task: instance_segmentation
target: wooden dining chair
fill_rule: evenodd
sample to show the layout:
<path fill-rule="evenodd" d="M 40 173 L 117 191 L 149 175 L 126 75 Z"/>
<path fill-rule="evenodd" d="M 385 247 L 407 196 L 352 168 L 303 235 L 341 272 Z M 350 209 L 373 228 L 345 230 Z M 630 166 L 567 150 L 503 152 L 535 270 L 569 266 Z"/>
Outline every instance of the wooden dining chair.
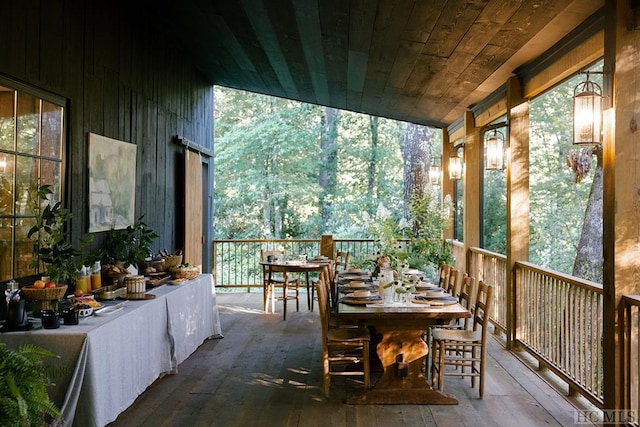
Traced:
<path fill-rule="evenodd" d="M 458 299 L 459 304 L 469 311 L 472 309 L 471 305 L 474 288 L 475 280 L 476 279 L 464 273 L 462 280 L 460 282 L 460 290 L 457 295 L 453 295 Z M 430 348 L 432 344 L 432 340 L 433 330 L 438 329 L 447 329 L 462 330 L 469 329 L 471 325 L 470 318 L 461 318 L 453 319 L 450 323 L 441 325 L 430 325 L 426 331 L 425 341 Z M 428 363 L 426 372 L 430 371 L 431 358 L 427 358 L 424 363 Z"/>
<path fill-rule="evenodd" d="M 433 329 L 432 334 L 431 373 L 432 381 L 440 391 L 444 391 L 444 376 L 452 376 L 471 377 L 471 386 L 475 388 L 475 377 L 479 378 L 479 397 L 483 399 L 486 358 L 486 344 L 493 288 L 479 281 L 473 311 L 473 329 L 456 330 L 452 329 Z M 460 369 L 453 372 L 445 372 L 445 366 L 454 366 Z"/>
<path fill-rule="evenodd" d="M 269 276 L 269 266 L 263 265 L 263 297 L 264 311 L 269 313 L 269 302 L 271 302 L 271 312 L 275 314 L 275 301 L 286 299 L 296 301 L 296 311 L 299 311 L 299 295 L 300 281 L 298 277 L 289 276 L 287 294 L 284 293 L 284 274 L 279 272 L 272 272 Z M 261 260 L 266 262 L 269 256 L 276 257 L 284 257 L 284 251 L 265 251 L 261 249 Z M 282 288 L 283 292 L 281 296 L 276 296 L 276 287 Z M 286 311 L 283 315 L 286 320 Z M 291 291 L 295 295 L 289 295 Z"/>
<path fill-rule="evenodd" d="M 442 262 L 439 269 L 439 279 L 437 285 L 444 288 L 444 283 L 445 279 L 448 275 L 448 270 L 450 267 L 446 262 Z"/>
<path fill-rule="evenodd" d="M 334 261 L 331 261 L 324 270 L 319 273 L 318 276 L 311 279 L 311 286 L 310 293 L 311 291 L 310 306 L 310 311 L 314 311 L 314 303 L 317 299 L 316 292 L 316 285 L 323 274 L 325 275 L 325 282 L 329 287 L 329 284 L 334 282 L 335 278 L 335 272 Z M 331 295 L 331 288 L 329 291 L 329 295 Z"/>
<path fill-rule="evenodd" d="M 333 279 L 330 284 L 331 291 L 330 296 L 335 303 L 338 295 L 337 290 L 339 274 L 346 272 L 348 268 L 350 255 L 349 251 L 337 251 L 334 260 L 334 270 Z"/>
<path fill-rule="evenodd" d="M 329 391 L 331 376 L 363 376 L 365 391 L 370 388 L 370 373 L 369 350 L 370 335 L 367 328 L 329 328 L 329 306 L 328 289 L 322 277 L 316 284 L 322 336 L 323 384 L 325 398 L 329 396 Z M 362 364 L 362 370 L 354 370 L 348 369 L 355 364 Z M 347 368 L 339 371 L 339 367 Z"/>
<path fill-rule="evenodd" d="M 337 251 L 334 259 L 335 277 L 341 272 L 345 272 L 348 268 L 349 261 L 350 255 L 349 251 Z"/>
<path fill-rule="evenodd" d="M 453 296 L 457 297 L 459 293 L 460 289 L 460 277 L 461 279 L 460 271 L 453 267 L 449 268 L 449 275 L 445 283 L 447 285 L 443 287 L 446 292 Z"/>

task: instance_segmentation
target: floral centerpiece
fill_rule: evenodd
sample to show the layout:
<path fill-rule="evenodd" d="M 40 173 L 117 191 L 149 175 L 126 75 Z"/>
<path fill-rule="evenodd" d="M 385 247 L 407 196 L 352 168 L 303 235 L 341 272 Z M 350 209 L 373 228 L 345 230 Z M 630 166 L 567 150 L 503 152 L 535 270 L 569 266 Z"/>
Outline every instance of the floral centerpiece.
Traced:
<path fill-rule="evenodd" d="M 436 271 L 443 262 L 452 263 L 452 253 L 450 245 L 444 243 L 442 239 L 442 233 L 448 226 L 452 202 L 450 196 L 446 196 L 441 204 L 438 197 L 431 193 L 421 193 L 415 192 L 410 199 L 408 208 L 409 214 L 409 219 L 403 217 L 399 219 L 392 214 L 384 205 L 379 204 L 375 215 L 372 219 L 365 212 L 364 219 L 375 242 L 376 250 L 369 261 L 373 268 L 373 274 L 377 275 L 382 268 L 390 268 L 396 270 L 403 270 L 410 267 L 426 271 Z"/>
<path fill-rule="evenodd" d="M 376 249 L 369 260 L 373 268 L 373 275 L 377 276 L 382 268 L 396 269 L 400 263 L 406 260 L 408 255 L 406 249 L 406 245 L 402 240 L 402 234 L 406 231 L 410 231 L 410 223 L 404 218 L 400 218 L 399 222 L 381 202 L 378 206 L 375 216 L 372 219 L 365 211 L 364 216 L 365 223 L 368 227 Z"/>
<path fill-rule="evenodd" d="M 442 232 L 448 228 L 452 202 L 450 195 L 445 196 L 441 204 L 439 198 L 430 193 L 414 193 L 410 199 L 409 210 L 412 220 L 412 238 L 409 250 L 408 260 L 411 267 L 424 271 L 437 270 L 442 263 L 451 263 L 453 260 L 451 246 L 442 240 Z"/>

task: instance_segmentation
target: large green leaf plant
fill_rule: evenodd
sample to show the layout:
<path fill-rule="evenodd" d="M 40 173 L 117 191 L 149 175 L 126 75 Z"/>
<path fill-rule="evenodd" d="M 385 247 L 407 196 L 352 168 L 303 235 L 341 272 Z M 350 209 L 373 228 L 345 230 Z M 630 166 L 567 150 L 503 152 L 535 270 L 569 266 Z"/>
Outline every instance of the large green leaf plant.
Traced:
<path fill-rule="evenodd" d="M 0 424 L 4 426 L 41 426 L 50 425 L 52 420 L 61 416 L 60 411 L 51 400 L 47 392 L 47 387 L 51 382 L 50 377 L 53 373 L 51 369 L 44 365 L 44 359 L 58 356 L 38 346 L 29 344 L 22 345 L 16 350 L 8 348 L 5 343 L 0 343 L 0 415 L 1 413 Z"/>
<path fill-rule="evenodd" d="M 35 215 L 36 223 L 28 232 L 28 238 L 33 239 L 34 259 L 31 264 L 31 268 L 43 267 L 51 280 L 55 282 L 64 281 L 68 283 L 72 282 L 76 276 L 78 258 L 82 252 L 70 243 L 68 237 L 69 231 L 67 225 L 73 215 L 69 210 L 63 207 L 60 201 L 52 203 L 51 199 L 52 191 L 50 185 L 41 185 L 31 191 L 30 197 L 32 208 Z M 83 247 L 89 241 L 82 241 Z"/>

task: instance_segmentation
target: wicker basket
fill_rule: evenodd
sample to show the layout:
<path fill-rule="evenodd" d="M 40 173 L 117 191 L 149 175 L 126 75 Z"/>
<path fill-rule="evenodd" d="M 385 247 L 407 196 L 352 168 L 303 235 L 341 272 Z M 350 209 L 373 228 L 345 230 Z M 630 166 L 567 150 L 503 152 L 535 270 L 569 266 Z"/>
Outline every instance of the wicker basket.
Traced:
<path fill-rule="evenodd" d="M 193 279 L 197 277 L 200 273 L 200 269 L 197 267 L 174 267 L 170 269 L 173 278 L 177 279 L 184 278 L 189 279 Z"/>
<path fill-rule="evenodd" d="M 160 260 L 156 260 L 147 262 L 147 267 L 149 267 L 154 268 L 156 272 L 164 272 L 167 268 L 166 264 L 164 259 Z"/>
<path fill-rule="evenodd" d="M 65 294 L 67 289 L 67 285 L 58 285 L 53 288 L 36 289 L 31 286 L 26 286 L 21 288 L 21 290 L 25 296 L 26 299 L 33 302 L 37 302 L 41 303 L 41 309 L 47 309 L 51 308 L 51 302 L 63 298 Z"/>
<path fill-rule="evenodd" d="M 182 262 L 183 256 L 181 255 L 170 255 L 164 257 L 164 267 L 165 271 L 170 270 L 174 267 L 179 266 Z"/>

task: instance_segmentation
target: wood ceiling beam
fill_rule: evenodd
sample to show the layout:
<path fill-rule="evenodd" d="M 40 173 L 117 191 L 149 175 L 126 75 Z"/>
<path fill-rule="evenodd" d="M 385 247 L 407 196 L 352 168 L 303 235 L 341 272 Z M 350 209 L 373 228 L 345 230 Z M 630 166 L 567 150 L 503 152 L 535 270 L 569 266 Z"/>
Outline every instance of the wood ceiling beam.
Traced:
<path fill-rule="evenodd" d="M 247 15 L 252 27 L 256 34 L 259 42 L 268 58 L 271 65 L 279 81 L 286 96 L 294 99 L 298 99 L 299 94 L 289 69 L 287 61 L 281 49 L 278 41 L 278 37 L 270 20 L 268 12 L 261 0 L 242 0 L 242 4 L 245 10 L 252 11 Z"/>

